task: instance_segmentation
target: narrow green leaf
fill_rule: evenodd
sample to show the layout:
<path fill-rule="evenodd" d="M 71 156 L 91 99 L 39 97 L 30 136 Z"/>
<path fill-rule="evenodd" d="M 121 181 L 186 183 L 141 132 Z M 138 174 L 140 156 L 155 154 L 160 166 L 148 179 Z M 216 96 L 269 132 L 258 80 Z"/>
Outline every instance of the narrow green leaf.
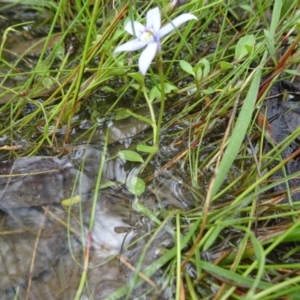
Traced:
<path fill-rule="evenodd" d="M 287 69 L 286 68 L 285 72 L 291 75 L 295 76 L 299 76 L 300 74 L 300 72 L 296 69 L 297 70 Z"/>
<path fill-rule="evenodd" d="M 238 153 L 243 140 L 247 131 L 247 129 L 251 121 L 253 112 L 255 108 L 255 105 L 260 83 L 262 70 L 260 67 L 256 72 L 254 76 L 250 87 L 242 107 L 238 118 L 236 124 L 234 128 L 226 149 L 220 163 L 216 176 L 214 184 L 212 188 L 212 199 L 216 194 L 218 190 L 222 184 L 230 168 Z M 267 56 L 267 52 L 265 52 L 264 57 L 262 61 L 264 61 L 266 56 Z"/>
<path fill-rule="evenodd" d="M 215 265 L 205 261 L 202 261 L 202 268 L 209 273 L 214 274 L 215 274 L 220 277 L 226 278 L 226 279 L 236 283 L 236 285 L 244 285 L 250 287 L 254 284 L 254 279 L 250 277 L 245 277 L 232 271 L 228 270 L 217 265 Z M 267 282 L 261 281 L 260 281 L 258 285 L 258 288 L 262 289 L 266 289 L 271 287 L 275 285 L 272 284 Z"/>
<path fill-rule="evenodd" d="M 215 241 L 219 235 L 219 234 L 222 229 L 223 228 L 219 225 L 215 226 L 217 227 L 210 229 L 212 230 L 209 230 L 208 238 L 205 243 L 202 250 L 207 251 Z"/>
<path fill-rule="evenodd" d="M 216 92 L 214 89 L 204 89 L 200 91 L 202 92 L 202 93 L 206 95 L 210 95 Z"/>
<path fill-rule="evenodd" d="M 117 185 L 121 183 L 119 183 L 111 181 L 106 181 L 108 182 L 103 183 L 100 185 L 100 189 L 105 189 L 109 187 L 114 187 L 119 186 Z"/>
<path fill-rule="evenodd" d="M 277 27 L 278 27 L 281 13 L 282 5 L 282 0 L 275 0 L 275 2 L 272 11 L 272 16 L 270 28 L 270 34 L 273 38 L 274 37 Z"/>
<path fill-rule="evenodd" d="M 151 126 L 153 126 L 153 124 L 152 120 L 141 115 L 135 113 L 128 109 L 127 108 L 127 113 L 133 117 L 135 117 L 135 118 L 148 124 Z"/>
<path fill-rule="evenodd" d="M 135 198 L 133 202 L 132 201 L 132 206 L 134 210 L 147 216 L 150 220 L 154 222 L 159 226 L 160 226 L 162 222 L 156 217 L 156 215 L 145 206 L 141 203 L 139 202 L 138 198 Z"/>
<path fill-rule="evenodd" d="M 269 50 L 270 58 L 271 56 L 273 60 L 276 59 L 275 53 L 276 53 L 275 47 L 274 44 L 274 39 L 270 32 L 265 29 L 263 30 L 266 38 L 265 41 L 267 46 L 268 52 Z"/>
<path fill-rule="evenodd" d="M 255 254 L 255 258 L 257 262 L 258 268 L 254 281 L 244 298 L 246 300 L 252 300 L 255 294 L 257 288 L 262 280 L 264 275 L 265 261 L 265 253 L 263 248 L 261 244 L 252 232 L 252 231 L 245 227 L 241 226 L 233 226 L 239 230 L 245 231 L 248 237 L 250 237 L 253 247 Z"/>

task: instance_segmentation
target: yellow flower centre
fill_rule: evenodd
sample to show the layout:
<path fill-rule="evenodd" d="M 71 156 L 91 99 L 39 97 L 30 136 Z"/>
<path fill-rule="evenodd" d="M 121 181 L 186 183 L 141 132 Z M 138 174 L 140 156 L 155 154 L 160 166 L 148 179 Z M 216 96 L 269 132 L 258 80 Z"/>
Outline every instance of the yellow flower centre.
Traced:
<path fill-rule="evenodd" d="M 148 30 L 146 31 L 140 36 L 140 40 L 144 42 L 150 42 L 154 41 L 154 36 L 152 32 Z"/>

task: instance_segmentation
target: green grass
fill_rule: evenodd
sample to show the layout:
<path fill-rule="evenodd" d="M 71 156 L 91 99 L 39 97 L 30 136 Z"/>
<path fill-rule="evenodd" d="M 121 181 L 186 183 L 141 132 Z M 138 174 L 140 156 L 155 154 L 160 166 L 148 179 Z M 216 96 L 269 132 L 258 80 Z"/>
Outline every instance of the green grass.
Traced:
<path fill-rule="evenodd" d="M 131 150 L 143 156 L 145 164 L 141 166 L 139 175 L 148 184 L 160 173 L 183 166 L 185 174 L 185 186 L 193 187 L 194 207 L 190 211 L 172 210 L 151 211 L 151 207 L 139 207 L 139 212 L 149 219 L 156 220 L 135 268 L 135 274 L 127 285 L 115 292 L 109 299 L 130 298 L 132 293 L 146 280 L 140 273 L 149 278 L 161 267 L 164 275 L 149 291 L 158 293 L 164 288 L 171 286 L 174 299 L 270 299 L 299 299 L 300 282 L 298 250 L 299 230 L 299 203 L 292 200 L 293 189 L 286 180 L 300 177 L 298 172 L 288 176 L 284 167 L 290 158 L 284 159 L 281 154 L 300 135 L 299 127 L 278 144 L 274 143 L 268 128 L 268 122 L 260 110 L 273 84 L 282 79 L 293 81 L 298 71 L 299 53 L 297 46 L 299 39 L 299 3 L 295 1 L 248 0 L 240 1 L 191 1 L 173 10 L 168 5 L 168 1 L 132 2 L 95 0 L 91 6 L 88 1 L 29 1 L 21 1 L 44 16 L 47 35 L 35 58 L 30 56 L 34 46 L 17 56 L 7 53 L 6 44 L 10 36 L 24 36 L 23 21 L 13 22 L 3 31 L 0 52 L 0 136 L 7 135 L 9 143 L 7 150 L 3 149 L 2 159 L 39 155 L 60 155 L 68 151 L 68 145 L 91 140 L 99 119 L 106 119 L 117 114 L 117 109 L 126 107 L 124 118 L 130 115 L 148 123 L 152 132 L 140 143 L 151 147 L 145 153 L 138 151 L 133 143 Z M 161 62 L 152 64 L 144 79 L 138 72 L 137 62 L 140 52 L 113 54 L 114 48 L 132 38 L 122 29 L 130 17 L 143 23 L 146 12 L 155 5 L 161 7 L 164 23 L 181 13 L 190 12 L 197 16 L 198 20 L 187 23 L 163 39 Z M 175 247 L 162 250 L 162 255 L 144 269 L 143 261 L 148 249 L 155 238 L 167 225 L 172 228 Z M 174 145 L 178 150 L 177 154 L 154 171 L 151 165 L 162 145 Z M 88 280 L 89 250 L 84 255 L 82 279 L 77 291 L 78 300 Z M 72 137 L 70 129 L 77 128 L 85 117 L 91 122 L 91 128 L 79 136 Z M 280 195 L 273 195 L 271 189 L 282 183 L 286 185 L 286 191 Z M 5 16 L 5 9 L 19 5 L 7 0 L 0 10 L 0 16 Z M 93 229 L 97 192 L 95 194 L 89 230 Z M 284 177 L 272 182 L 271 177 L 277 170 L 283 170 Z M 103 158 L 97 180 L 96 192 L 99 191 L 104 162 Z M 148 117 L 134 112 L 141 107 L 150 109 Z M 286 246 L 289 250 L 284 257 L 274 260 Z M 27 115 L 24 110 L 30 104 L 35 108 Z M 37 35 L 38 23 L 33 23 L 32 33 Z M 17 85 L 8 84 L 14 79 Z M 60 37 L 52 44 L 54 36 Z"/>

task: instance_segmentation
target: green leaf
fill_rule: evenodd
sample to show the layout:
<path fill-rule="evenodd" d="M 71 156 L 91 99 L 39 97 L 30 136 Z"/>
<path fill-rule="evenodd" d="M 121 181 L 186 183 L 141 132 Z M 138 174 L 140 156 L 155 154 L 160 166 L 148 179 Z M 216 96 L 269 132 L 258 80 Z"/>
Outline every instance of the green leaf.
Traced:
<path fill-rule="evenodd" d="M 45 88 L 50 89 L 53 84 L 53 80 L 49 77 L 45 77 L 42 79 L 42 83 Z"/>
<path fill-rule="evenodd" d="M 127 113 L 131 116 L 150 125 L 150 126 L 154 126 L 152 120 L 141 115 L 135 113 L 128 109 L 127 108 Z"/>
<path fill-rule="evenodd" d="M 137 81 L 140 85 L 143 84 L 144 80 L 144 76 L 140 73 L 136 72 L 134 73 L 130 73 L 127 75 Z"/>
<path fill-rule="evenodd" d="M 154 154 L 157 153 L 158 149 L 158 147 L 154 146 L 150 146 L 142 144 L 138 144 L 137 147 L 137 151 L 138 151 L 146 153 L 150 153 Z"/>
<path fill-rule="evenodd" d="M 225 71 L 233 68 L 233 64 L 223 61 L 221 61 L 220 64 L 220 69 L 223 71 Z"/>
<path fill-rule="evenodd" d="M 246 235 L 244 235 L 250 237 L 253 247 L 255 254 L 255 262 L 257 262 L 257 266 L 258 266 L 256 273 L 256 275 L 254 281 L 244 298 L 246 300 L 251 300 L 253 299 L 258 287 L 260 283 L 263 279 L 265 274 L 265 261 L 266 257 L 265 252 L 261 244 L 261 243 L 249 229 L 245 227 L 241 226 L 234 226 L 234 228 L 245 231 Z"/>
<path fill-rule="evenodd" d="M 132 206 L 134 210 L 147 216 L 150 220 L 154 222 L 159 226 L 160 226 L 162 222 L 156 217 L 156 215 L 145 206 L 141 203 L 139 201 L 136 197 L 132 203 Z"/>
<path fill-rule="evenodd" d="M 100 189 L 105 189 L 109 187 L 115 187 L 119 185 L 115 182 L 111 181 L 106 181 L 108 182 L 103 183 L 100 185 Z"/>
<path fill-rule="evenodd" d="M 58 50 L 56 52 L 56 57 L 57 57 L 62 61 L 64 60 L 65 56 L 65 48 L 63 44 L 55 43 L 55 45 L 59 44 L 58 46 Z"/>
<path fill-rule="evenodd" d="M 300 74 L 298 70 L 285 69 L 285 72 L 291 75 L 295 76 L 299 76 Z"/>
<path fill-rule="evenodd" d="M 159 83 L 158 85 L 153 87 L 150 92 L 149 97 L 149 99 L 151 102 L 156 99 L 160 99 L 161 97 L 161 87 Z M 168 82 L 165 82 L 164 85 L 164 89 L 166 94 L 168 94 L 173 91 L 178 91 L 178 88 L 174 85 Z"/>
<path fill-rule="evenodd" d="M 203 72 L 201 66 L 199 65 L 194 68 L 195 70 L 195 78 L 196 80 L 200 80 L 203 76 Z"/>
<path fill-rule="evenodd" d="M 122 120 L 127 118 L 131 116 L 131 114 L 130 114 L 128 109 L 126 108 L 118 108 L 114 110 L 115 114 L 114 120 L 115 118 L 116 122 L 118 120 Z"/>
<path fill-rule="evenodd" d="M 237 156 L 246 133 L 249 125 L 251 121 L 253 112 L 255 108 L 255 105 L 261 79 L 262 67 L 255 72 L 253 79 L 242 107 L 238 118 L 221 161 L 217 171 L 214 183 L 212 188 L 211 195 L 211 199 L 213 199 L 223 182 L 226 177 L 229 170 Z M 265 62 L 267 51 L 265 51 L 262 61 Z"/>
<path fill-rule="evenodd" d="M 202 92 L 202 93 L 206 95 L 210 95 L 216 92 L 215 91 L 214 89 L 204 89 L 200 91 Z"/>
<path fill-rule="evenodd" d="M 41 74 L 45 74 L 49 72 L 49 65 L 48 65 L 42 61 L 40 61 L 38 65 L 36 67 L 36 72 Z"/>
<path fill-rule="evenodd" d="M 62 200 L 61 203 L 64 206 L 71 206 L 71 205 L 79 203 L 81 200 L 81 196 L 79 195 L 75 195 L 77 196 L 74 196 L 70 198 Z"/>
<path fill-rule="evenodd" d="M 187 62 L 183 60 L 180 60 L 179 63 L 182 69 L 187 73 L 191 75 L 195 76 L 195 73 L 192 66 Z"/>
<path fill-rule="evenodd" d="M 276 59 L 275 52 L 276 54 L 276 50 L 274 44 L 274 39 L 270 32 L 265 29 L 263 30 L 265 35 L 266 39 L 265 39 L 268 51 L 269 51 L 270 57 L 274 58 L 273 59 L 273 60 Z"/>
<path fill-rule="evenodd" d="M 275 0 L 275 2 L 272 11 L 272 16 L 270 28 L 270 34 L 273 38 L 274 36 L 276 31 L 279 24 L 280 17 L 282 8 L 282 0 Z"/>
<path fill-rule="evenodd" d="M 149 99 L 151 102 L 155 100 L 156 99 L 160 99 L 161 93 L 157 86 L 154 86 L 151 90 L 149 95 Z"/>
<path fill-rule="evenodd" d="M 280 18 L 284 17 L 286 18 L 290 16 L 291 15 L 287 13 L 291 10 L 291 7 L 292 9 L 294 4 L 295 6 L 295 0 L 285 0 L 282 5 L 281 10 Z M 299 1 L 298 3 L 298 8 L 299 6 Z M 274 6 L 276 9 L 276 4 Z"/>
<path fill-rule="evenodd" d="M 101 91 L 109 93 L 116 93 L 116 90 L 111 87 L 107 86 L 103 86 L 102 88 L 101 86 Z"/>
<path fill-rule="evenodd" d="M 235 49 L 235 60 L 239 60 L 252 53 L 255 45 L 255 36 L 253 35 L 246 35 L 246 36 L 241 38 L 238 42 Z"/>
<path fill-rule="evenodd" d="M 239 7 L 248 12 L 252 14 L 253 14 L 253 9 L 250 5 L 246 4 L 242 4 L 240 5 L 239 6 Z"/>
<path fill-rule="evenodd" d="M 138 196 L 142 194 L 145 190 L 146 184 L 145 186 L 145 182 L 140 178 L 135 176 L 129 176 L 126 181 L 126 185 L 129 191 L 134 195 Z"/>
<path fill-rule="evenodd" d="M 256 280 L 251 277 L 246 276 L 235 272 L 211 263 L 205 261 L 201 261 L 201 267 L 210 274 L 215 274 L 219 277 L 222 277 L 233 282 L 237 285 L 244 285 L 250 287 L 252 286 L 255 281 Z M 260 281 L 258 285 L 259 290 L 260 289 L 265 289 L 273 287 L 275 285 L 268 282 L 262 281 Z"/>
<path fill-rule="evenodd" d="M 129 150 L 122 150 L 118 152 L 118 156 L 122 159 L 127 160 L 125 161 L 137 162 L 144 163 L 144 161 L 140 154 L 137 153 L 137 152 Z"/>
<path fill-rule="evenodd" d="M 168 94 L 173 91 L 178 91 L 178 88 L 174 85 L 170 83 L 166 82 L 164 84 L 165 93 Z"/>
<path fill-rule="evenodd" d="M 208 239 L 206 241 L 203 247 L 203 251 L 207 251 L 212 245 L 215 241 L 219 235 L 221 231 L 223 228 L 219 225 L 218 224 L 215 228 L 211 228 L 209 231 Z"/>

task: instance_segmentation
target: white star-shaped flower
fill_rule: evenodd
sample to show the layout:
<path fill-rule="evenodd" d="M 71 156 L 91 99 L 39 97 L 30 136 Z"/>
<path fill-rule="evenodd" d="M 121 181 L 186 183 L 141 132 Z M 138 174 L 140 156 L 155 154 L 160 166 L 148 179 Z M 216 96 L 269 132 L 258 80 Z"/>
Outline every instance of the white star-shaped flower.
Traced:
<path fill-rule="evenodd" d="M 125 51 L 126 52 L 130 52 L 144 48 L 145 48 L 140 55 L 138 64 L 140 72 L 145 75 L 152 61 L 157 53 L 160 49 L 160 39 L 169 33 L 182 24 L 190 20 L 198 20 L 193 14 L 188 13 L 182 14 L 177 17 L 169 23 L 161 28 L 161 17 L 160 12 L 158 7 L 157 7 L 148 11 L 146 17 L 146 26 L 136 21 L 130 22 L 125 26 L 125 30 L 130 34 L 137 38 L 117 47 L 114 52 L 114 54 Z"/>

